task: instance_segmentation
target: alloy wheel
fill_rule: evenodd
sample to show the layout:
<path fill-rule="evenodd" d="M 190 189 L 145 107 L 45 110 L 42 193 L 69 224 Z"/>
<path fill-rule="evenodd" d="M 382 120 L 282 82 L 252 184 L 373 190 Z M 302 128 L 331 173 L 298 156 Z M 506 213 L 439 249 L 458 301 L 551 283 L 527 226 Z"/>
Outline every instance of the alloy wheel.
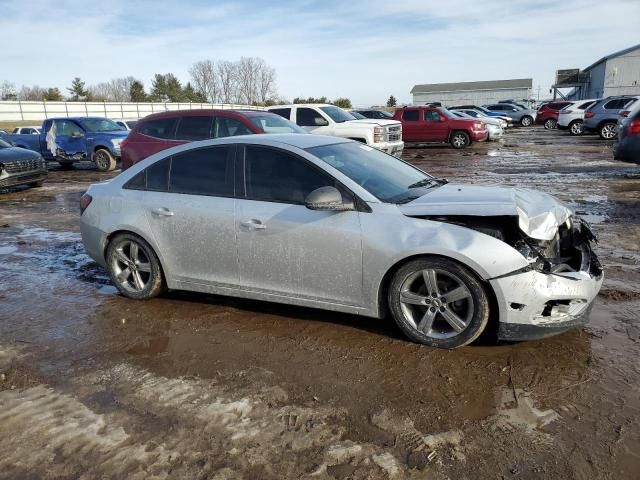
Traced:
<path fill-rule="evenodd" d="M 400 290 L 400 304 L 403 315 L 407 321 L 414 329 L 427 336 L 436 339 L 449 339 L 462 333 L 470 324 L 474 314 L 474 301 L 470 290 L 460 278 L 452 273 L 440 269 L 434 268 L 414 272 L 405 279 Z"/>
<path fill-rule="evenodd" d="M 579 121 L 575 121 L 577 122 L 572 123 L 570 127 L 570 132 L 574 135 L 581 135 L 583 132 L 583 123 Z"/>
<path fill-rule="evenodd" d="M 617 129 L 615 124 L 611 123 L 606 123 L 601 129 L 601 136 L 605 139 L 612 139 L 616 137 L 617 133 Z"/>
<path fill-rule="evenodd" d="M 128 240 L 115 247 L 115 254 L 112 259 L 112 269 L 115 281 L 125 290 L 133 293 L 142 292 L 145 288 L 151 277 L 151 263 L 143 247 L 133 240 Z"/>
<path fill-rule="evenodd" d="M 452 142 L 453 146 L 457 148 L 461 148 L 465 146 L 467 142 L 466 136 L 465 135 L 460 133 L 461 134 L 455 134 L 452 139 Z"/>
<path fill-rule="evenodd" d="M 528 127 L 529 126 L 532 124 L 532 120 L 530 117 L 526 116 L 522 118 L 521 122 L 522 126 Z"/>
<path fill-rule="evenodd" d="M 544 124 L 544 127 L 547 129 L 553 129 L 556 127 L 556 123 L 555 120 L 551 119 L 547 119 Z"/>

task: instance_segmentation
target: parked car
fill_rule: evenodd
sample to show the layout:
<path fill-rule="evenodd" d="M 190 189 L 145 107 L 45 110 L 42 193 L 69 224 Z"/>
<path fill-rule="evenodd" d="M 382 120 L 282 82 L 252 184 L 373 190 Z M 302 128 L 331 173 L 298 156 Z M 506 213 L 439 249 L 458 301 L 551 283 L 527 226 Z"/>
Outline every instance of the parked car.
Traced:
<path fill-rule="evenodd" d="M 350 113 L 334 105 L 326 104 L 295 104 L 269 107 L 268 110 L 294 122 L 307 132 L 318 135 L 327 135 L 352 139 L 379 149 L 393 155 L 400 155 L 404 147 L 401 123 L 391 119 L 357 119 Z"/>
<path fill-rule="evenodd" d="M 138 121 L 138 119 L 115 119 L 117 120 L 113 120 L 117 125 L 121 126 L 124 130 L 129 131 L 131 131 Z"/>
<path fill-rule="evenodd" d="M 86 252 L 108 271 L 114 284 L 125 297 L 146 301 L 167 289 L 188 290 L 284 303 L 383 318 L 389 311 L 401 330 L 412 340 L 437 347 L 456 348 L 475 340 L 491 321 L 497 325 L 500 339 L 521 340 L 549 336 L 586 323 L 603 278 L 602 270 L 589 244 L 595 237 L 570 208 L 552 196 L 533 190 L 447 183 L 377 149 L 350 140 L 324 136 L 290 135 L 253 135 L 215 139 L 177 146 L 149 157 L 109 181 L 92 185 L 81 199 L 80 229 Z"/>
<path fill-rule="evenodd" d="M 480 121 L 486 125 L 488 134 L 487 141 L 493 141 L 498 139 L 503 136 L 504 130 L 499 119 L 490 119 L 490 117 L 476 119 Z M 460 118 L 473 120 L 477 118 L 473 116 L 461 111 L 453 110 L 449 110 L 452 114 Z"/>
<path fill-rule="evenodd" d="M 187 110 L 163 112 L 147 116 L 139 120 L 127 138 L 122 144 L 122 171 L 153 154 L 171 147 L 194 141 L 231 136 L 267 133 L 306 133 L 303 129 L 275 114 L 260 110 Z"/>
<path fill-rule="evenodd" d="M 488 136 L 487 126 L 479 120 L 458 118 L 445 108 L 437 107 L 415 106 L 398 108 L 393 118 L 402 122 L 403 140 L 407 143 L 449 143 L 455 148 L 464 148 L 474 142 L 487 140 Z"/>
<path fill-rule="evenodd" d="M 367 118 L 376 119 L 393 119 L 393 114 L 389 112 L 381 110 L 369 109 L 359 109 L 357 110 L 352 110 L 351 113 L 356 112 L 362 115 Z"/>
<path fill-rule="evenodd" d="M 64 167 L 70 167 L 76 162 L 84 160 L 91 160 L 101 172 L 115 169 L 117 160 L 120 156 L 120 144 L 127 135 L 126 131 L 109 119 L 100 117 L 50 118 L 44 121 L 39 135 L 23 134 L 7 134 L 2 137 L 17 146 L 35 151 L 42 155 L 45 159 L 59 162 Z"/>
<path fill-rule="evenodd" d="M 531 107 L 530 106 L 525 104 L 526 103 L 519 103 L 513 100 L 503 100 L 496 103 L 501 104 L 510 104 L 522 109 L 531 109 Z"/>
<path fill-rule="evenodd" d="M 544 125 L 545 129 L 552 129 L 556 128 L 559 111 L 573 103 L 569 101 L 558 101 L 556 102 L 548 102 L 541 105 L 537 111 L 535 123 L 537 124 Z"/>
<path fill-rule="evenodd" d="M 496 116 L 490 116 L 486 114 L 481 111 L 473 109 L 466 109 L 450 109 L 450 111 L 455 111 L 462 112 L 474 118 L 476 118 L 487 123 L 491 123 L 499 125 L 505 130 L 509 127 L 509 122 L 502 117 Z"/>
<path fill-rule="evenodd" d="M 453 109 L 458 110 L 475 110 L 481 113 L 490 117 L 494 117 L 502 119 L 511 124 L 513 123 L 513 118 L 505 114 L 506 113 L 493 112 L 482 107 L 474 105 L 460 105 L 458 106 L 451 106 L 446 108 L 453 110 Z"/>
<path fill-rule="evenodd" d="M 599 99 L 588 99 L 584 100 L 574 101 L 572 103 L 558 112 L 558 118 L 556 126 L 558 129 L 563 130 L 567 129 L 572 136 L 580 135 L 583 133 L 584 115 L 586 110 L 595 103 Z"/>
<path fill-rule="evenodd" d="M 494 104 L 483 105 L 483 107 L 493 112 L 505 114 L 511 117 L 514 122 L 518 122 L 522 126 L 527 127 L 533 125 L 536 118 L 536 112 L 530 109 L 522 108 L 512 104 L 503 103 L 503 104 L 498 103 Z"/>
<path fill-rule="evenodd" d="M 5 134 L 7 134 L 6 130 L 2 129 L 0 129 L 0 135 Z"/>
<path fill-rule="evenodd" d="M 626 116 L 621 116 L 618 122 L 617 128 L 618 136 L 618 141 L 614 149 L 614 159 L 640 164 L 640 102 L 635 102 L 635 106 L 632 110 L 628 111 Z"/>
<path fill-rule="evenodd" d="M 601 100 L 595 103 L 585 111 L 584 118 L 584 132 L 597 132 L 602 139 L 611 140 L 615 139 L 617 135 L 617 124 L 619 117 L 619 113 L 624 110 L 628 110 L 633 107 L 640 97 L 636 96 L 612 96 Z"/>
<path fill-rule="evenodd" d="M 27 134 L 38 135 L 41 133 L 40 126 L 27 126 L 23 127 L 15 127 L 12 132 L 14 134 Z"/>
<path fill-rule="evenodd" d="M 32 187 L 40 187 L 46 179 L 48 174 L 46 162 L 40 154 L 36 152 L 17 147 L 0 138 L 0 189 L 20 185 L 28 185 Z"/>

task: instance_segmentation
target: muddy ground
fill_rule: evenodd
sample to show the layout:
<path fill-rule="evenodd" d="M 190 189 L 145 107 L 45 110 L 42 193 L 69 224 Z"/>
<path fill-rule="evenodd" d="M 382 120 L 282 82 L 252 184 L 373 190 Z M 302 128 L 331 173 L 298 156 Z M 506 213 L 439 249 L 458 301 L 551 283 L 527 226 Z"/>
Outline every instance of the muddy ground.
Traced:
<path fill-rule="evenodd" d="M 89 183 L 110 177 L 83 165 L 73 171 L 60 171 L 54 164 L 45 188 L 16 190 L 0 194 L 0 478 L 91 479 L 97 478 L 172 479 L 537 479 L 637 479 L 640 473 L 640 166 L 611 161 L 611 145 L 592 137 L 573 138 L 559 132 L 534 128 L 510 130 L 502 142 L 478 145 L 461 152 L 442 147 L 407 149 L 403 157 L 436 175 L 456 180 L 540 188 L 569 202 L 592 223 L 601 241 L 597 247 L 607 278 L 588 327 L 542 341 L 508 344 L 480 343 L 455 351 L 437 350 L 407 342 L 392 323 L 315 310 L 220 297 L 175 292 L 149 302 L 134 302 L 117 295 L 103 270 L 84 255 L 78 228 L 78 199 Z"/>

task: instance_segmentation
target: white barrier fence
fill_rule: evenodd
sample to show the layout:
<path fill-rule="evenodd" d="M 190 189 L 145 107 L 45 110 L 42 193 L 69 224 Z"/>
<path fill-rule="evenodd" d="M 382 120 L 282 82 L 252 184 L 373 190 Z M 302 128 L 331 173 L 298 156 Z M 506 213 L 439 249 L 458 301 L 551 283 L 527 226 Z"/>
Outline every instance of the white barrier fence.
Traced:
<path fill-rule="evenodd" d="M 147 102 L 143 103 L 125 102 L 61 102 L 29 101 L 0 101 L 0 121 L 38 121 L 54 117 L 81 117 L 92 116 L 107 117 L 113 119 L 137 119 L 153 113 L 175 110 L 204 109 L 253 109 L 259 110 L 263 108 L 246 105 L 232 104 L 188 103 L 155 103 Z"/>

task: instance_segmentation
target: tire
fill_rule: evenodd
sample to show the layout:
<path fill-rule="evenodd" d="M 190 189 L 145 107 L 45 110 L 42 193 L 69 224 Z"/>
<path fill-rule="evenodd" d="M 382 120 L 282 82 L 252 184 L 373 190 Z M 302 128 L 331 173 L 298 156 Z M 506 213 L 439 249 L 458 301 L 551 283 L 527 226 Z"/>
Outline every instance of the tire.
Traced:
<path fill-rule="evenodd" d="M 528 127 L 532 125 L 533 123 L 533 119 L 531 116 L 525 115 L 527 116 L 523 116 L 520 121 L 521 126 L 526 127 Z"/>
<path fill-rule="evenodd" d="M 581 120 L 575 120 L 570 123 L 569 127 L 569 131 L 570 135 L 574 136 L 578 136 L 583 134 L 584 132 L 584 122 Z"/>
<path fill-rule="evenodd" d="M 59 165 L 60 163 L 61 168 L 65 170 L 69 170 L 74 168 L 74 162 L 72 161 L 58 160 Z"/>
<path fill-rule="evenodd" d="M 602 139 L 607 140 L 614 140 L 617 136 L 617 124 L 614 122 L 605 122 L 599 126 L 599 134 Z"/>
<path fill-rule="evenodd" d="M 556 127 L 557 121 L 551 118 L 549 119 L 547 119 L 544 123 L 544 128 L 547 129 L 555 129 Z"/>
<path fill-rule="evenodd" d="M 39 181 L 37 182 L 33 182 L 28 184 L 29 187 L 34 188 L 39 188 L 43 186 L 44 185 L 44 181 Z"/>
<path fill-rule="evenodd" d="M 104 149 L 99 149 L 94 153 L 93 160 L 98 170 L 102 172 L 111 171 L 116 168 L 116 160 L 108 150 Z"/>
<path fill-rule="evenodd" d="M 165 289 L 165 282 L 160 263 L 156 254 L 147 242 L 138 236 L 124 233 L 118 235 L 111 240 L 107 248 L 106 256 L 107 266 L 112 282 L 124 296 L 138 300 L 148 300 L 162 293 Z"/>
<path fill-rule="evenodd" d="M 471 143 L 469 135 L 463 131 L 456 131 L 451 135 L 450 142 L 451 146 L 456 149 L 466 148 Z"/>
<path fill-rule="evenodd" d="M 481 335 L 487 325 L 489 317 L 489 301 L 486 291 L 478 278 L 468 269 L 455 261 L 438 257 L 426 257 L 408 262 L 395 273 L 390 283 L 388 294 L 388 303 L 393 317 L 399 327 L 407 337 L 415 342 L 439 348 L 454 349 L 471 343 Z M 447 294 L 455 294 L 457 300 L 446 299 Z"/>

